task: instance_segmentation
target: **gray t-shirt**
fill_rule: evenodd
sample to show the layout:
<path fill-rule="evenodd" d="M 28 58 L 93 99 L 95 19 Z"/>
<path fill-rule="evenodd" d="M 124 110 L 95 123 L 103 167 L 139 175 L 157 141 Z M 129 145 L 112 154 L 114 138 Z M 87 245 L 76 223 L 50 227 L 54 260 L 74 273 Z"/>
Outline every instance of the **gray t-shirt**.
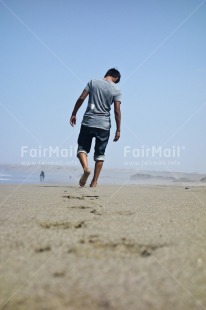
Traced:
<path fill-rule="evenodd" d="M 85 88 L 89 95 L 88 105 L 82 121 L 82 125 L 89 127 L 101 128 L 102 129 L 109 130 L 111 126 L 110 113 L 112 103 L 116 101 L 121 101 L 121 92 L 116 88 L 116 84 L 110 81 L 104 79 L 100 80 L 94 79 L 89 81 Z"/>

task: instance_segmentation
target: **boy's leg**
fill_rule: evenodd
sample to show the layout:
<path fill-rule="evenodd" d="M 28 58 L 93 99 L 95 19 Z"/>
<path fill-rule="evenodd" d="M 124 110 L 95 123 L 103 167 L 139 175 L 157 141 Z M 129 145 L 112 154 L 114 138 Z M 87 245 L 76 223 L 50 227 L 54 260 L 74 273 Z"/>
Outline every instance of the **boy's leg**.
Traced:
<path fill-rule="evenodd" d="M 79 181 L 79 184 L 82 188 L 85 185 L 90 174 L 90 169 L 89 171 L 88 164 L 87 156 L 84 152 L 80 152 L 78 153 L 78 157 L 79 159 L 81 164 L 84 171 L 84 172 Z"/>
<path fill-rule="evenodd" d="M 84 171 L 79 181 L 79 184 L 82 188 L 86 183 L 87 179 L 90 174 L 90 171 L 88 167 L 88 162 L 87 155 L 89 152 L 91 147 L 92 139 L 91 129 L 87 127 L 83 126 L 81 126 L 80 135 L 79 133 L 78 142 L 78 149 L 77 156 L 79 159 L 82 167 Z"/>
<path fill-rule="evenodd" d="M 90 187 L 96 187 L 97 185 L 98 178 L 100 174 L 101 170 L 103 166 L 103 162 L 105 161 L 97 160 L 95 164 L 95 166 L 94 175 L 90 185 Z"/>
<path fill-rule="evenodd" d="M 78 155 L 78 157 L 83 169 L 86 170 L 84 169 L 88 169 L 88 158 L 86 154 L 87 153 L 81 152 L 79 152 Z"/>
<path fill-rule="evenodd" d="M 105 154 L 105 152 L 108 142 L 110 134 L 110 130 L 104 130 L 99 128 L 97 129 L 96 127 L 96 133 L 95 150 L 94 159 L 96 163 L 95 162 L 95 167 L 94 174 L 90 187 L 96 187 L 99 176 L 103 166 Z"/>

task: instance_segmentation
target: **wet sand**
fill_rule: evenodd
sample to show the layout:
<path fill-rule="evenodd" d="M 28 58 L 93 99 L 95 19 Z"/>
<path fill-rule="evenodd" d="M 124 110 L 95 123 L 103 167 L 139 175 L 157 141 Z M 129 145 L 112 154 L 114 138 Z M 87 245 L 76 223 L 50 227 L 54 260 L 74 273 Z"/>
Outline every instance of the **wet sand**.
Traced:
<path fill-rule="evenodd" d="M 191 187 L 187 189 L 183 186 L 110 186 L 104 185 L 95 189 L 72 186 L 30 185 L 0 185 L 0 194 L 0 309 L 11 310 L 52 310 L 56 309 L 81 310 L 111 309 L 120 310 L 183 310 L 206 309 L 206 187 Z"/>

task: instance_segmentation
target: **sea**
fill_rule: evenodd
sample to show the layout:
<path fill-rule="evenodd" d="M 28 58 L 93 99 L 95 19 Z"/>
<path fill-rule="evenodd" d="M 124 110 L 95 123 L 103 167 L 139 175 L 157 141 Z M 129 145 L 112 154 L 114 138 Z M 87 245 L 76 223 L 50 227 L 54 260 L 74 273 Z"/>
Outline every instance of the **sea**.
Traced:
<path fill-rule="evenodd" d="M 82 174 L 82 169 L 78 166 L 45 166 L 33 165 L 29 166 L 19 165 L 0 165 L 0 184 L 48 184 L 71 185 L 77 185 Z M 103 167 L 98 184 L 113 184 L 128 185 L 132 184 L 171 185 L 199 185 L 203 186 L 206 185 L 205 179 L 205 174 L 161 171 L 151 171 L 131 169 L 109 169 Z M 40 172 L 44 170 L 45 178 L 42 182 L 40 179 Z M 89 180 L 92 178 L 92 172 Z"/>
<path fill-rule="evenodd" d="M 78 184 L 80 178 L 82 174 L 82 171 L 80 167 L 74 167 L 50 166 L 43 166 L 45 167 L 37 166 L 29 166 L 7 165 L 0 165 L 0 184 L 40 184 L 38 183 L 47 184 L 65 184 L 69 185 Z M 128 172 L 122 173 L 122 171 L 117 169 L 103 169 L 101 176 L 101 184 L 122 184 L 130 180 Z M 43 181 L 41 181 L 40 176 L 41 171 L 44 171 L 45 177 Z"/>

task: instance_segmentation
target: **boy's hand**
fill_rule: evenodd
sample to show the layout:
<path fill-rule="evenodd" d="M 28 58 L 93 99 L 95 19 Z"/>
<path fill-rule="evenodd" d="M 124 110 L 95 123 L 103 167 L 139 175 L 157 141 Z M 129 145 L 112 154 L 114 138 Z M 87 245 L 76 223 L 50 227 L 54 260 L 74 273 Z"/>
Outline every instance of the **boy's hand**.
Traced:
<path fill-rule="evenodd" d="M 113 141 L 115 142 L 119 140 L 120 136 L 120 131 L 116 131 L 115 136 Z"/>
<path fill-rule="evenodd" d="M 70 121 L 71 126 L 74 127 L 75 124 L 76 126 L 76 116 L 71 116 Z"/>

